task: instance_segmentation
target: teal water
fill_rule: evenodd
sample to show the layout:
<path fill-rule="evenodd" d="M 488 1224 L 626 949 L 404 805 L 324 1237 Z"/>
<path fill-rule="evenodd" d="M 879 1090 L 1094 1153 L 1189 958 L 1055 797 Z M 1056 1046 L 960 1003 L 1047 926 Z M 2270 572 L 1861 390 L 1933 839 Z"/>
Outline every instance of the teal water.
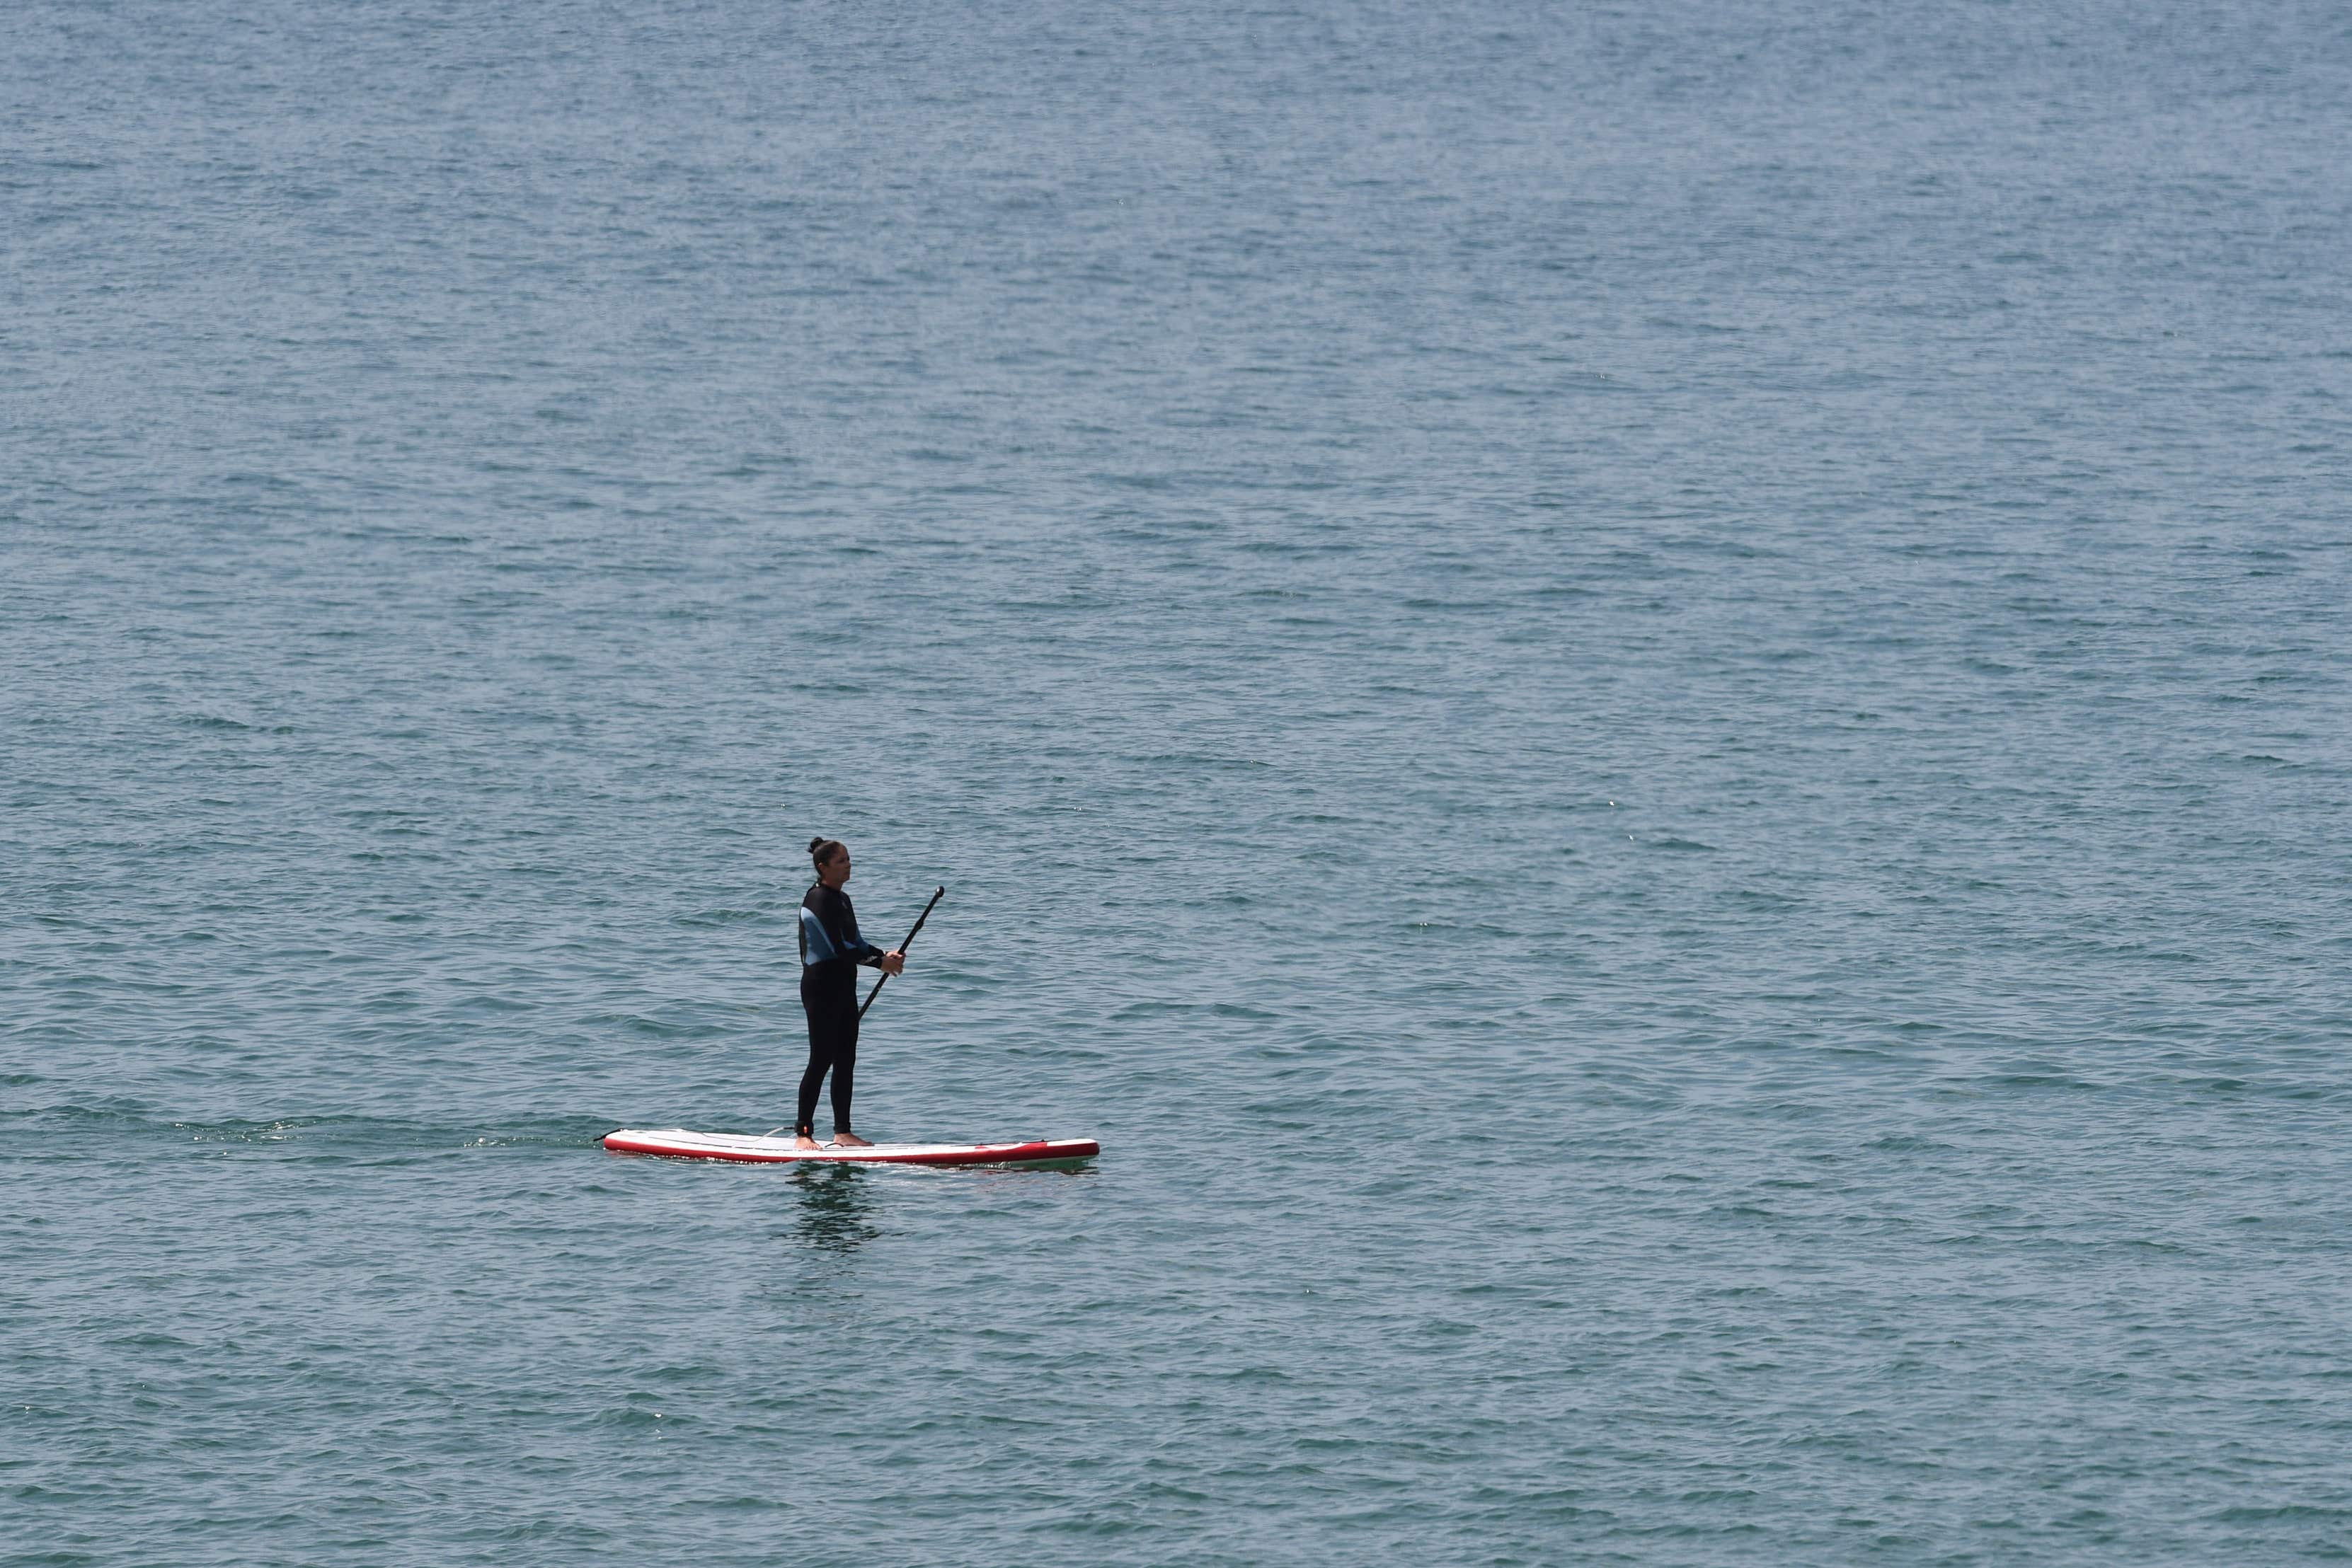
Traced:
<path fill-rule="evenodd" d="M 0 13 L 0 1560 L 13 1564 L 782 1563 L 819 1554 L 1035 1564 L 2278 1563 L 2352 1556 L 2347 778 L 2352 24 L 2328 5 L 399 5 L 98 0 Z M 1097 1135 L 1086 1173 L 743 1170 L 604 1155 L 614 1124 L 761 1131 L 787 1120 L 803 1051 L 792 930 L 813 832 L 848 839 L 869 931 L 894 938 L 939 883 L 950 892 L 866 1026 L 858 1122 L 887 1138 Z"/>

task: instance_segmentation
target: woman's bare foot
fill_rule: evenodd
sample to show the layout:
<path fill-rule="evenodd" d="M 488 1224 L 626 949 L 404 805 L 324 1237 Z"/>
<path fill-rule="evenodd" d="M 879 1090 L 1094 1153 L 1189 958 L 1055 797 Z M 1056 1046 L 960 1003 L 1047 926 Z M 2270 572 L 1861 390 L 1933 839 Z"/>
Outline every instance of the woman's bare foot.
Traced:
<path fill-rule="evenodd" d="M 793 1147 L 796 1150 L 807 1150 L 814 1151 L 822 1147 L 810 1134 L 795 1134 Z"/>
<path fill-rule="evenodd" d="M 871 1142 L 845 1130 L 837 1130 L 833 1140 L 837 1146 L 858 1147 L 869 1147 L 874 1146 Z"/>

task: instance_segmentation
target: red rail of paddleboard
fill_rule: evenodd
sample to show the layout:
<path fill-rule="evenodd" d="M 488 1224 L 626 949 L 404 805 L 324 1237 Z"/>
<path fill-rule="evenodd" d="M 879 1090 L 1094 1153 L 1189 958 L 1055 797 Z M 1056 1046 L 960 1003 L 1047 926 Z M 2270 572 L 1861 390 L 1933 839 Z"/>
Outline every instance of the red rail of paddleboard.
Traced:
<path fill-rule="evenodd" d="M 733 1149 L 679 1144 L 625 1130 L 607 1134 L 602 1143 L 609 1152 L 744 1163 L 777 1163 L 902 1164 L 936 1166 L 995 1165 L 1089 1158 L 1099 1155 L 1099 1143 L 1090 1139 L 1038 1140 L 1012 1145 L 970 1146 L 848 1155 L 835 1152 Z"/>

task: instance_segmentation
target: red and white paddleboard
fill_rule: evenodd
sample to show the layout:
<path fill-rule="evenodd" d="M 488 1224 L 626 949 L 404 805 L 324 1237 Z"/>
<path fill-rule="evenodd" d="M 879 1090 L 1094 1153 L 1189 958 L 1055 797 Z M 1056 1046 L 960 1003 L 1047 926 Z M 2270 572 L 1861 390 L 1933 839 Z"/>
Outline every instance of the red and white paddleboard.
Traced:
<path fill-rule="evenodd" d="M 1069 1162 L 1094 1158 L 1100 1151 L 1093 1139 L 1067 1139 L 976 1145 L 877 1144 L 865 1147 L 824 1145 L 814 1150 L 797 1149 L 789 1136 L 698 1133 L 680 1129 L 652 1131 L 620 1129 L 604 1135 L 604 1147 L 615 1153 L 756 1163 L 785 1163 L 801 1161 L 948 1166 L 1002 1166 Z"/>

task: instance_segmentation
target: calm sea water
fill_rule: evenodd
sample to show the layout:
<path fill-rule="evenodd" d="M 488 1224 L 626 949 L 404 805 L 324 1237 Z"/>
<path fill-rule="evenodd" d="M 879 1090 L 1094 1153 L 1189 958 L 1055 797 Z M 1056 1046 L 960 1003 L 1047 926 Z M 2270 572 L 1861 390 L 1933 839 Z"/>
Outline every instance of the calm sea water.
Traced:
<path fill-rule="evenodd" d="M 0 14 L 0 1560 L 9 1564 L 786 1563 L 817 1556 L 1030 1564 L 2272 1563 L 2352 1555 L 2352 646 L 2350 21 L 2334 4 L 1150 5 L 31 3 Z M 617 1124 L 760 1131 L 787 1121 L 803 1052 L 792 922 L 813 832 L 850 841 L 868 931 L 894 939 L 936 883 L 950 894 L 866 1026 L 858 1122 L 874 1137 L 1099 1136 L 1087 1173 L 788 1172 L 612 1158 L 594 1141 Z"/>

